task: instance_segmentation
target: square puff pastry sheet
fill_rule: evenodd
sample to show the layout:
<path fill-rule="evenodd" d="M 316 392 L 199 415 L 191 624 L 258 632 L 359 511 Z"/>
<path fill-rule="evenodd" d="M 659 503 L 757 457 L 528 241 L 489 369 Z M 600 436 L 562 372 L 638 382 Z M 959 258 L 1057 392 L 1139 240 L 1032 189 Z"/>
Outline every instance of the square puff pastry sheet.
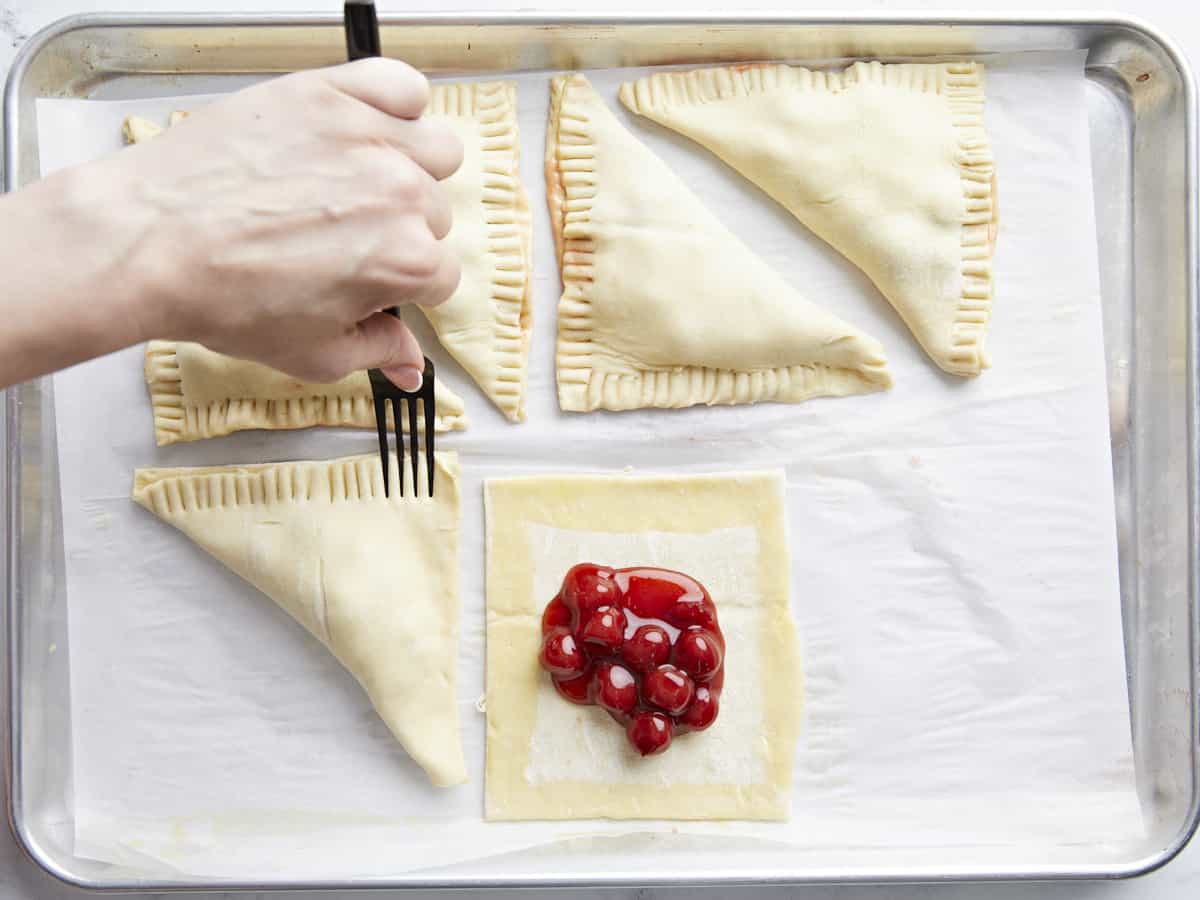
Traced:
<path fill-rule="evenodd" d="M 510 420 L 524 420 L 524 398 L 531 327 L 531 230 L 527 199 L 519 179 L 519 144 L 516 120 L 516 87 L 511 81 L 433 85 L 426 114 L 445 122 L 464 142 L 464 164 L 444 184 L 452 202 L 453 226 L 447 239 L 461 257 L 463 278 L 453 296 L 437 307 L 421 307 L 442 344 Z M 374 426 L 369 384 L 364 373 L 356 373 L 331 386 L 302 383 L 262 366 L 214 354 L 191 345 L 156 340 L 147 347 L 146 374 L 154 408 L 158 444 L 217 436 L 246 428 L 298 428 L 316 425 Z M 462 400 L 438 382 L 436 430 L 457 430 L 466 426 Z M 132 144 L 157 136 L 163 128 L 143 118 L 131 115 L 122 126 L 126 140 Z M 187 116 L 172 114 L 172 126 Z"/>
<path fill-rule="evenodd" d="M 985 341 L 993 294 L 992 260 L 997 222 L 993 157 L 984 124 L 984 66 L 974 62 L 891 64 L 858 62 L 841 71 L 817 71 L 775 63 L 653 74 L 621 86 L 620 99 L 626 107 L 702 144 L 788 209 L 793 215 L 865 272 L 899 313 L 931 359 L 947 373 L 973 377 L 989 365 Z"/>
<path fill-rule="evenodd" d="M 796 633 L 789 606 L 790 567 L 784 519 L 783 477 L 775 471 L 691 476 L 565 476 L 492 479 L 485 486 L 487 526 L 487 732 L 486 817 L 492 820 L 614 818 L 618 819 L 786 819 L 802 696 Z M 580 547 L 585 556 L 607 540 L 586 534 L 639 535 L 660 552 L 657 559 L 590 559 L 616 567 L 652 563 L 670 568 L 686 544 L 703 541 L 705 565 L 720 578 L 705 585 L 721 592 L 714 597 L 727 640 L 727 676 L 721 718 L 706 732 L 680 736 L 662 756 L 642 759 L 628 745 L 620 728 L 598 707 L 576 707 L 556 695 L 538 661 L 541 615 L 550 597 L 536 594 L 534 582 L 556 584 L 565 572 L 536 573 L 547 528 L 584 534 Z M 555 705 L 549 714 L 570 720 L 554 749 L 537 745 L 539 701 Z M 730 704 L 738 692 L 750 716 L 742 723 Z M 747 762 L 736 772 L 720 764 L 727 753 Z M 735 532 L 749 537 L 748 542 L 729 539 Z"/>
<path fill-rule="evenodd" d="M 333 653 L 366 690 L 377 712 L 410 756 L 425 770 L 434 786 L 451 786 L 468 780 L 459 731 L 456 685 L 459 608 L 458 563 L 459 529 L 458 463 L 455 454 L 438 454 L 435 498 L 413 499 L 411 471 L 405 466 L 406 500 L 395 490 L 385 498 L 378 455 L 324 461 L 199 468 L 138 469 L 132 499 L 186 535 L 215 558 L 272 599 Z M 392 483 L 401 477 L 392 455 Z"/>
<path fill-rule="evenodd" d="M 560 407 L 574 411 L 743 403 L 768 400 L 796 402 L 814 397 L 856 394 L 888 388 L 891 380 L 881 344 L 802 297 L 732 234 L 665 163 L 623 127 L 582 74 L 569 74 L 553 78 L 546 153 L 548 200 L 564 288 L 559 306 L 557 373 Z"/>

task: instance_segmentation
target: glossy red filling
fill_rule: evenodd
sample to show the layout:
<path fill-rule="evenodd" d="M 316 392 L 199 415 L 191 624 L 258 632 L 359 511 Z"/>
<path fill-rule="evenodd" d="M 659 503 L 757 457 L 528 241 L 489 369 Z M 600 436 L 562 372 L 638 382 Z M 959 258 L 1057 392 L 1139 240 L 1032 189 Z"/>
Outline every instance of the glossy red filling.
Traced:
<path fill-rule="evenodd" d="M 548 604 L 542 618 L 543 643 L 539 659 L 561 696 L 574 703 L 599 705 L 624 727 L 631 743 L 644 756 L 664 752 L 676 735 L 709 727 L 717 717 L 724 672 L 725 644 L 712 599 L 701 584 L 684 573 L 652 567 L 614 569 L 583 562 L 569 569 L 559 592 Z"/>

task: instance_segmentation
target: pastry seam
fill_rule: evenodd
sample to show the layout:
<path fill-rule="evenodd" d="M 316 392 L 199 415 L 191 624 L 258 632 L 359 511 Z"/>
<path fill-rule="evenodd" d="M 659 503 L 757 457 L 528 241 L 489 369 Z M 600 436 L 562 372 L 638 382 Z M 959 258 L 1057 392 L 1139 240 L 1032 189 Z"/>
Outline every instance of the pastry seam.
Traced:
<path fill-rule="evenodd" d="M 580 74 L 552 78 L 545 162 L 548 201 L 564 292 L 559 300 L 556 370 L 560 408 L 571 411 L 618 410 L 649 407 L 674 408 L 695 405 L 750 403 L 767 400 L 802 400 L 813 396 L 851 393 L 860 384 L 874 390 L 892 383 L 884 358 L 864 365 L 862 370 L 835 368 L 815 363 L 753 370 L 737 370 L 690 366 L 666 368 L 638 368 L 632 372 L 598 372 L 591 361 L 592 327 L 590 289 L 593 282 L 594 240 L 589 226 L 593 199 L 596 195 L 595 153 L 585 111 L 566 109 L 570 87 L 587 83 Z"/>
<path fill-rule="evenodd" d="M 144 366 L 145 378 L 150 394 L 156 442 L 160 446 L 177 442 L 213 438 L 248 429 L 296 429 L 320 426 L 372 428 L 376 422 L 370 392 L 334 392 L 294 398 L 229 397 L 201 404 L 188 403 L 175 341 L 151 340 L 146 345 Z M 463 414 L 445 415 L 439 412 L 436 418 L 435 431 L 462 430 L 466 424 Z"/>
<path fill-rule="evenodd" d="M 303 502 L 341 503 L 371 500 L 388 503 L 410 503 L 433 502 L 427 497 L 404 500 L 395 491 L 391 497 L 384 493 L 378 455 L 365 455 L 327 461 L 306 461 L 192 468 L 144 468 L 136 470 L 132 497 L 163 518 L 197 510 Z M 438 453 L 435 458 L 441 472 L 452 478 L 458 473 L 456 454 Z M 393 457 L 391 474 L 393 481 L 401 477 Z M 411 488 L 411 475 L 405 472 L 405 485 Z M 327 489 L 323 491 L 317 487 L 323 481 Z"/>
<path fill-rule="evenodd" d="M 838 92 L 861 83 L 945 96 L 958 144 L 956 160 L 963 197 L 959 299 L 951 329 L 951 353 L 938 364 L 953 374 L 972 377 L 990 365 L 984 345 L 992 308 L 993 284 L 992 258 L 997 224 L 993 155 L 984 123 L 984 66 L 971 60 L 927 64 L 885 64 L 876 61 L 856 63 L 840 71 L 823 71 L 779 64 L 758 64 L 655 74 L 621 85 L 620 101 L 636 114 L 677 105 L 701 104 L 738 97 L 787 90 Z"/>
<path fill-rule="evenodd" d="M 451 117 L 471 117 L 479 123 L 483 174 L 482 197 L 488 234 L 488 253 L 491 260 L 490 299 L 493 312 L 493 349 L 498 363 L 497 374 L 486 392 L 511 421 L 525 420 L 524 401 L 532 323 L 531 286 L 531 220 L 527 201 L 520 180 L 516 109 L 516 86 L 511 82 L 481 82 L 458 84 L 438 84 L 432 88 L 427 113 Z"/>

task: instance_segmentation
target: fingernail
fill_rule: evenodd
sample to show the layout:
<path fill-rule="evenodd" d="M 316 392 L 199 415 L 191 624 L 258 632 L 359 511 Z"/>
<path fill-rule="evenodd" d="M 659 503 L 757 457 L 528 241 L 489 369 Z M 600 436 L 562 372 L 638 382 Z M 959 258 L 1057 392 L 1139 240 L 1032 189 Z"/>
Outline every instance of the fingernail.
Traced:
<path fill-rule="evenodd" d="M 399 388 L 406 391 L 416 391 L 421 387 L 423 376 L 422 370 L 413 366 L 402 366 L 397 368 L 385 370 L 384 374 Z"/>

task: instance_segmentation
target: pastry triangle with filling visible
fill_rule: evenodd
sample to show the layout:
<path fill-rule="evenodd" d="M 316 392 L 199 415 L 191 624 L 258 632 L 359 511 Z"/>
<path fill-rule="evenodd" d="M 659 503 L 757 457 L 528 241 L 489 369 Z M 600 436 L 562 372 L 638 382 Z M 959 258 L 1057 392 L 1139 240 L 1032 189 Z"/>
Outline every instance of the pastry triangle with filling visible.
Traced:
<path fill-rule="evenodd" d="M 653 74 L 621 86 L 620 99 L 629 109 L 699 142 L 770 195 L 867 274 L 902 317 L 932 360 L 946 372 L 973 377 L 989 364 L 984 344 L 991 307 L 996 214 L 993 160 L 983 120 L 983 66 L 972 62 L 889 65 L 859 62 L 841 71 L 826 72 L 782 65 L 756 65 Z"/>
<path fill-rule="evenodd" d="M 554 77 L 546 153 L 548 197 L 563 281 L 559 312 L 557 370 L 560 407 L 575 411 L 743 403 L 771 400 L 795 403 L 815 396 L 856 394 L 887 388 L 892 382 L 879 343 L 803 298 L 723 226 L 662 160 L 633 137 L 620 123 L 580 73 Z"/>
<path fill-rule="evenodd" d="M 519 176 L 519 142 L 516 115 L 516 88 L 513 82 L 476 82 L 433 85 L 425 114 L 449 126 L 464 143 L 464 160 L 458 171 L 444 182 L 450 200 L 453 223 L 447 240 L 460 257 L 462 278 L 454 294 L 441 305 L 421 308 L 445 348 L 509 420 L 522 422 L 531 330 L 531 226 L 527 200 Z M 164 129 L 139 116 L 129 116 L 122 125 L 126 142 L 134 143 L 154 137 Z M 171 126 L 186 119 L 186 113 L 172 113 Z"/>
<path fill-rule="evenodd" d="M 459 512 L 456 456 L 438 454 L 434 498 L 412 499 L 412 472 L 405 466 L 405 500 L 394 490 L 385 498 L 377 455 L 323 461 L 204 468 L 142 469 L 136 472 L 132 499 L 180 531 L 283 608 L 336 656 L 365 689 L 379 714 L 410 756 L 425 769 L 434 786 L 451 786 L 468 780 L 459 732 L 456 685 L 459 602 L 458 576 Z M 391 457 L 393 485 L 400 476 Z"/>

